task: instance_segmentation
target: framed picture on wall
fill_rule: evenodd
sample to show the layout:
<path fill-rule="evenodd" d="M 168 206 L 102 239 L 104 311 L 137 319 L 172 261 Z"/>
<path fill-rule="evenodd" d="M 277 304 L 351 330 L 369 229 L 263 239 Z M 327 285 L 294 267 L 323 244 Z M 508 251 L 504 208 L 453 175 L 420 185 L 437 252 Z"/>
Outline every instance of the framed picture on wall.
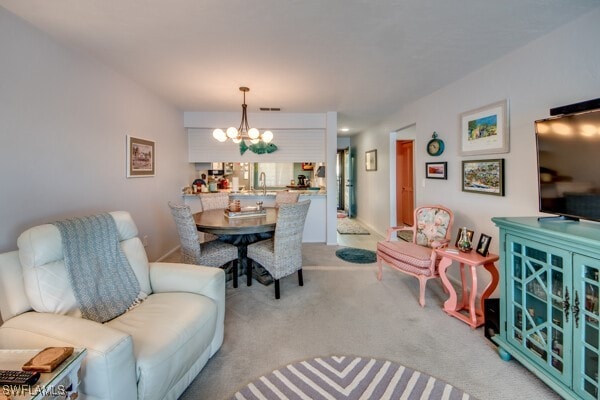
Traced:
<path fill-rule="evenodd" d="M 375 149 L 373 150 L 367 151 L 365 154 L 365 161 L 366 171 L 376 171 L 377 169 L 377 150 Z"/>
<path fill-rule="evenodd" d="M 491 104 L 460 114 L 460 154 L 464 156 L 486 154 L 505 153 L 509 152 L 509 130 L 508 107 L 508 100 L 503 100 L 498 102 Z"/>
<path fill-rule="evenodd" d="M 150 177 L 155 175 L 156 161 L 155 142 L 150 140 L 138 138 L 127 135 L 127 177 Z"/>
<path fill-rule="evenodd" d="M 462 191 L 501 196 L 504 196 L 504 159 L 490 159 L 488 160 L 470 160 L 462 162 Z"/>
<path fill-rule="evenodd" d="M 447 179 L 447 162 L 426 162 L 426 178 L 431 179 Z"/>

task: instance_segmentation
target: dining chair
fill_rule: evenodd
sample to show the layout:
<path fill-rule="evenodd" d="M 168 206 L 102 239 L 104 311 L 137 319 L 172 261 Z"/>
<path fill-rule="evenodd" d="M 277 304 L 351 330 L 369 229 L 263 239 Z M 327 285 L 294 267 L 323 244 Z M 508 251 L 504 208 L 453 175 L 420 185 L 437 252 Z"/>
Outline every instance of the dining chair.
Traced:
<path fill-rule="evenodd" d="M 423 308 L 425 304 L 425 288 L 428 280 L 439 277 L 438 266 L 440 259 L 434 250 L 438 248 L 446 247 L 451 237 L 451 229 L 454 217 L 453 212 L 449 209 L 440 205 L 426 205 L 414 210 L 413 227 L 391 227 L 387 229 L 386 239 L 377 243 L 378 280 L 382 280 L 382 263 L 384 262 L 395 269 L 415 277 L 419 280 L 420 288 L 419 303 Z M 408 231 L 412 231 L 412 243 L 397 239 L 392 242 L 392 233 L 399 231 Z"/>
<path fill-rule="evenodd" d="M 226 192 L 219 192 L 215 193 L 202 193 L 198 195 L 202 206 L 202 210 L 223 209 L 227 208 L 229 204 L 229 194 Z"/>
<path fill-rule="evenodd" d="M 275 298 L 280 299 L 280 287 L 279 280 L 297 271 L 299 285 L 303 287 L 302 264 L 302 238 L 306 218 L 310 204 L 310 199 L 305 201 L 294 203 L 284 203 L 279 206 L 277 220 L 274 235 L 272 238 L 254 243 L 249 245 L 247 249 L 247 256 L 251 261 L 248 268 L 252 268 L 254 262 L 258 263 L 268 271 L 274 279 L 275 287 Z"/>
<path fill-rule="evenodd" d="M 297 192 L 283 191 L 278 191 L 276 194 L 275 201 L 277 207 L 281 204 L 288 203 L 297 203 L 299 198 L 299 193 Z"/>
<path fill-rule="evenodd" d="M 229 205 L 229 196 L 227 192 L 219 192 L 215 193 L 202 193 L 198 194 L 201 203 L 202 211 L 216 209 L 226 209 Z M 218 236 L 213 234 L 207 233 L 201 233 L 201 241 L 204 242 L 212 241 L 218 239 Z"/>
<path fill-rule="evenodd" d="M 201 243 L 198 236 L 198 231 L 190 207 L 184 204 L 176 204 L 169 202 L 168 204 L 177 227 L 181 245 L 181 263 L 200 265 L 215 267 L 220 267 L 230 262 L 237 262 L 238 256 L 238 251 L 237 247 L 231 244 L 216 240 Z M 233 270 L 237 271 L 236 265 L 232 263 Z"/>

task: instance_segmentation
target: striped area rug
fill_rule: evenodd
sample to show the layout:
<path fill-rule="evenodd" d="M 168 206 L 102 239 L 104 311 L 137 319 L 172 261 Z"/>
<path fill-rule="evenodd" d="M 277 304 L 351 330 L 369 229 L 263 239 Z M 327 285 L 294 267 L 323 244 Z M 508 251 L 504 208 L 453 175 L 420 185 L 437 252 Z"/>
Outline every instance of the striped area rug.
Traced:
<path fill-rule="evenodd" d="M 469 395 L 451 385 L 425 374 L 388 361 L 362 357 L 332 356 L 334 357 L 318 358 L 289 365 L 260 378 L 235 394 L 233 399 L 238 400 L 307 399 L 315 400 L 320 399 L 336 400 L 341 399 L 405 399 L 410 400 L 423 399 L 446 399 L 450 400 L 471 399 Z"/>

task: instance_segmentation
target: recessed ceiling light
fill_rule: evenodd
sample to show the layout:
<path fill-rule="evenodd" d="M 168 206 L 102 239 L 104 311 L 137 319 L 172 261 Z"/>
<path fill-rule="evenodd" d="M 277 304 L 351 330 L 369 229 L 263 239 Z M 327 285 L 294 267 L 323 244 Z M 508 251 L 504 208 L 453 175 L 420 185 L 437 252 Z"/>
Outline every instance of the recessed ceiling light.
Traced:
<path fill-rule="evenodd" d="M 349 130 L 349 128 L 341 128 L 340 131 L 344 132 L 348 132 Z"/>

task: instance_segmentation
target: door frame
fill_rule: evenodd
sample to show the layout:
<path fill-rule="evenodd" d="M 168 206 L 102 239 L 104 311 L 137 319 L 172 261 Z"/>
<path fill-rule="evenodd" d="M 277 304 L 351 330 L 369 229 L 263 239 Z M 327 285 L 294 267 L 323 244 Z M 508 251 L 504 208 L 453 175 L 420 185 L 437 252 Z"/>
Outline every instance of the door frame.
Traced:
<path fill-rule="evenodd" d="M 397 212 L 395 226 L 413 226 L 415 199 L 414 188 L 415 190 L 414 179 L 415 174 L 414 169 L 414 151 L 415 141 L 413 140 L 399 139 L 395 141 L 396 147 L 396 173 L 397 185 L 402 185 L 402 187 L 396 187 L 396 210 Z M 407 177 L 411 181 L 403 182 L 403 177 Z M 405 195 L 405 188 L 410 193 L 410 197 Z"/>
<path fill-rule="evenodd" d="M 337 185 L 337 210 L 345 210 L 345 174 L 345 149 L 338 149 L 336 155 L 336 172 L 338 173 L 336 177 Z"/>
<path fill-rule="evenodd" d="M 397 186 L 396 181 L 396 141 L 401 140 L 411 140 L 414 142 L 413 149 L 417 149 L 416 132 L 416 124 L 412 124 L 389 133 L 389 222 L 389 226 L 395 226 L 397 221 L 396 202 L 396 190 Z M 416 161 L 416 150 L 413 153 L 413 169 L 414 203 L 416 206 L 418 197 L 417 190 L 416 171 L 415 167 Z"/>

